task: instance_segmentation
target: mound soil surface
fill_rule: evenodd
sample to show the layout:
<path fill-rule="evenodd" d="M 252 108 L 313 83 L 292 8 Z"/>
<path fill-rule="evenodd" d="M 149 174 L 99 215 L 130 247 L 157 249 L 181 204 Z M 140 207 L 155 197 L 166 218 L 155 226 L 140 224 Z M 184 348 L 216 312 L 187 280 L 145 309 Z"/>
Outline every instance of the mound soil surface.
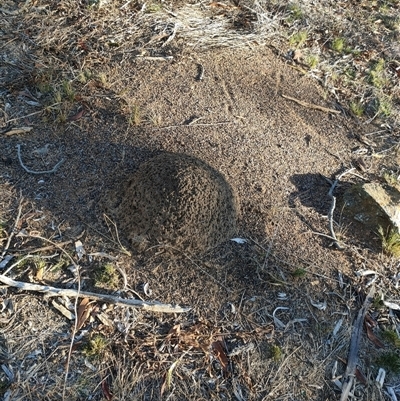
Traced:
<path fill-rule="evenodd" d="M 122 199 L 116 210 L 116 214 L 122 234 L 129 239 L 131 245 L 138 246 L 148 241 L 154 244 L 161 243 L 174 246 L 184 250 L 197 251 L 205 250 L 220 243 L 234 234 L 236 226 L 237 204 L 232 188 L 219 172 L 197 158 L 183 154 L 164 153 L 143 163 L 140 167 L 122 190 Z"/>

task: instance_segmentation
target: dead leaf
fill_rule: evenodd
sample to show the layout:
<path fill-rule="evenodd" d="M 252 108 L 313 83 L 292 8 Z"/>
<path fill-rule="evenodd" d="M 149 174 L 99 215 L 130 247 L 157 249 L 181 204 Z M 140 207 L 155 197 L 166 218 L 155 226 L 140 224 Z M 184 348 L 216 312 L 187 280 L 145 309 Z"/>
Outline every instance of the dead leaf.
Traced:
<path fill-rule="evenodd" d="M 149 283 L 145 283 L 143 287 L 143 290 L 146 296 L 150 297 L 152 294 L 152 290 L 150 288 Z"/>
<path fill-rule="evenodd" d="M 77 112 L 74 116 L 69 117 L 68 121 L 76 121 L 80 119 L 84 116 L 84 109 L 82 108 L 81 110 Z"/>
<path fill-rule="evenodd" d="M 222 342 L 218 340 L 212 343 L 211 346 L 212 349 L 219 361 L 221 365 L 223 372 L 224 377 L 228 377 L 229 375 L 228 367 L 229 365 L 229 361 L 227 356 Z"/>
<path fill-rule="evenodd" d="M 358 366 L 355 371 L 355 375 L 358 381 L 363 384 L 366 385 L 368 384 L 367 379 L 361 370 L 360 370 Z"/>
<path fill-rule="evenodd" d="M 239 244 L 243 244 L 249 242 L 245 239 L 241 238 L 232 238 L 231 241 L 232 241 Z"/>
<path fill-rule="evenodd" d="M 384 344 L 379 340 L 373 332 L 372 329 L 373 326 L 374 328 L 374 324 L 370 322 L 372 321 L 373 322 L 372 318 L 368 317 L 368 320 L 367 317 L 364 320 L 364 324 L 366 329 L 367 335 L 367 336 L 371 342 L 372 341 L 377 348 L 384 348 Z"/>
<path fill-rule="evenodd" d="M 15 128 L 10 130 L 6 132 L 5 133 L 6 136 L 10 136 L 13 135 L 26 133 L 30 132 L 33 128 L 34 127 L 18 127 L 20 128 Z"/>
<path fill-rule="evenodd" d="M 107 401 L 108 401 L 112 400 L 113 396 L 109 388 L 109 386 L 107 382 L 107 378 L 104 378 L 101 383 L 101 389 L 102 387 L 103 394 Z"/>
<path fill-rule="evenodd" d="M 78 308 L 77 314 L 77 318 L 76 331 L 78 331 L 81 329 L 88 318 L 91 312 L 92 308 L 89 302 L 89 298 L 84 298 L 81 302 Z"/>
<path fill-rule="evenodd" d="M 165 391 L 165 389 L 167 385 L 167 372 L 164 376 L 163 384 L 162 385 L 160 391 L 160 396 L 162 397 Z"/>
<path fill-rule="evenodd" d="M 79 240 L 75 242 L 75 249 L 79 260 L 86 254 L 85 250 L 84 250 L 82 242 Z"/>
<path fill-rule="evenodd" d="M 44 266 L 42 265 L 41 265 L 37 267 L 36 272 L 35 278 L 40 281 L 42 281 L 43 277 L 44 270 Z"/>

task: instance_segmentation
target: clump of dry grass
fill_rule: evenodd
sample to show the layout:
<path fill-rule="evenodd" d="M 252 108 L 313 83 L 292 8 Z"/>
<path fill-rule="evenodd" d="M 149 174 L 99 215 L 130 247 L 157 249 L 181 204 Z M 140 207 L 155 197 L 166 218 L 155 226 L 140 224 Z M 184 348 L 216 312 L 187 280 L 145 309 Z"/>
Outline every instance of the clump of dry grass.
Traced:
<path fill-rule="evenodd" d="M 63 90 L 67 100 L 74 101 L 83 77 L 86 83 L 85 71 L 101 74 L 101 65 L 114 62 L 131 62 L 137 57 L 177 55 L 182 51 L 202 51 L 218 47 L 251 48 L 265 45 L 273 47 L 282 55 L 288 54 L 290 48 L 301 48 L 300 58 L 309 69 L 304 71 L 322 83 L 327 91 L 352 110 L 353 115 L 389 119 L 393 123 L 399 123 L 397 100 L 400 96 L 398 67 L 400 66 L 398 43 L 400 35 L 396 2 L 388 1 L 364 4 L 356 9 L 349 4 L 338 5 L 334 8 L 322 1 L 312 4 L 306 0 L 283 6 L 274 1 L 258 2 L 250 0 L 237 2 L 181 4 L 172 9 L 161 3 L 122 2 L 115 0 L 106 2 L 82 3 L 67 1 L 57 4 L 47 0 L 39 0 L 34 7 L 24 6 L 19 12 L 18 19 L 23 21 L 18 28 L 25 43 L 26 54 L 35 49 L 36 56 L 42 63 L 35 69 L 32 62 L 19 60 L 30 75 L 36 76 L 37 87 L 40 91 L 57 93 L 57 82 L 64 81 Z M 68 110 L 59 111 L 61 121 L 67 120 Z M 24 27 L 29 27 L 29 40 L 24 33 Z M 10 22 L 16 17 L 8 16 Z M 43 73 L 49 77 L 43 80 Z"/>

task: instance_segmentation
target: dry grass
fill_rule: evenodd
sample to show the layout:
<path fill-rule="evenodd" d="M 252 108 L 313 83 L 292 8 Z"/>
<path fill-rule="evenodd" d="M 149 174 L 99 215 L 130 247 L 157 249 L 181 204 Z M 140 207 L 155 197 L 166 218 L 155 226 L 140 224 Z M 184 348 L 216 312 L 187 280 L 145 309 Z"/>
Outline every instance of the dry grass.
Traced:
<path fill-rule="evenodd" d="M 20 294 L 2 287 L 0 353 L 3 369 L 0 373 L 0 393 L 6 400 L 137 400 L 227 400 L 336 400 L 340 391 L 331 382 L 334 363 L 340 364 L 336 376 L 344 372 L 354 310 L 358 309 L 367 278 L 345 278 L 345 286 L 340 286 L 337 277 L 326 277 L 310 291 L 310 283 L 320 280 L 318 267 L 305 262 L 284 260 L 267 243 L 246 248 L 249 263 L 258 273 L 253 287 L 227 293 L 223 310 L 216 287 L 220 284 L 234 287 L 248 278 L 227 282 L 218 256 L 211 254 L 200 260 L 171 261 L 155 253 L 148 261 L 153 270 L 141 269 L 139 260 L 133 272 L 141 283 L 156 276 L 155 269 L 164 269 L 172 278 L 162 277 L 157 296 L 174 300 L 175 280 L 183 283 L 180 289 L 193 306 L 193 313 L 187 316 L 155 316 L 136 310 L 105 306 L 112 327 L 99 320 L 100 304 L 85 327 L 89 331 L 78 334 L 65 388 L 64 379 L 66 359 L 73 325 L 60 316 L 41 296 Z M 224 46 L 237 48 L 270 46 L 293 67 L 319 82 L 345 112 L 349 111 L 362 121 L 377 119 L 395 135 L 399 127 L 400 65 L 398 0 L 334 3 L 323 1 L 287 3 L 274 1 L 198 2 L 178 5 L 172 9 L 158 2 L 117 1 L 89 2 L 39 0 L 19 5 L 9 0 L 0 6 L 4 24 L 0 33 L 2 80 L 2 125 L 24 121 L 24 115 L 39 114 L 43 122 L 51 126 L 76 119 L 90 107 L 92 93 L 105 97 L 120 78 L 103 75 L 103 66 L 127 63 L 146 57 L 184 57 Z M 389 399 L 383 390 L 375 390 L 374 381 L 381 352 L 365 342 L 360 365 L 367 377 L 367 384 L 358 384 L 354 390 L 362 400 L 373 399 L 376 391 L 382 399 Z M 11 233 L 18 206 L 18 195 L 3 183 L 0 202 L 0 245 L 4 246 Z M 72 274 L 60 268 L 64 263 L 61 256 L 47 251 L 38 254 L 45 272 L 45 279 L 63 285 L 76 285 Z M 132 126 L 147 123 L 138 104 L 121 92 L 116 95 L 115 106 Z M 36 231 L 45 238 L 57 235 L 40 221 L 41 215 L 34 207 L 24 205 L 20 229 Z M 396 270 L 395 262 L 384 260 L 382 277 L 376 282 L 383 299 L 398 292 L 389 278 Z M 9 246 L 22 257 L 45 245 L 16 236 Z M 379 337 L 384 329 L 398 331 L 398 320 L 385 309 L 376 308 L 371 313 L 385 322 L 376 332 Z M 34 281 L 37 267 L 32 257 L 11 272 L 17 277 Z M 212 278 L 203 299 L 191 299 L 190 281 L 208 282 Z M 98 334 L 106 337 L 105 347 L 91 348 L 90 343 Z M 93 238 L 86 240 L 94 252 L 100 252 L 104 244 Z M 184 281 L 177 272 L 189 264 L 194 273 Z M 396 375 L 388 372 L 388 383 L 400 391 Z M 150 125 L 160 125 L 163 118 L 156 114 L 147 118 Z M 213 303 L 222 307 L 217 311 L 201 312 Z M 328 309 L 324 311 L 315 306 L 327 299 Z M 65 249 L 77 260 L 73 245 L 69 244 Z M 274 295 L 290 292 L 290 302 Z M 104 267 L 109 260 L 99 258 L 94 262 Z M 63 222 L 54 217 L 54 223 L 61 231 Z M 211 273 L 204 274 L 203 266 L 212 266 Z M 121 257 L 117 250 L 110 256 Z M 242 299 L 236 305 L 231 299 Z"/>

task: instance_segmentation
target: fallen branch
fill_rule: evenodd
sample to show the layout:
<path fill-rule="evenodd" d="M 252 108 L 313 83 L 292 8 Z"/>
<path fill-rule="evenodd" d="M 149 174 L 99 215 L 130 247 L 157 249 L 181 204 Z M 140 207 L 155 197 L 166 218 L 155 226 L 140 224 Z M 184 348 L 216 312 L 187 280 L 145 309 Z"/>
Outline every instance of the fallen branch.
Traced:
<path fill-rule="evenodd" d="M 375 288 L 376 287 L 372 286 L 367 296 L 361 309 L 359 310 L 357 318 L 354 324 L 351 338 L 350 347 L 346 370 L 344 376 L 342 386 L 342 392 L 341 396 L 340 401 L 346 401 L 348 397 L 353 384 L 356 372 L 358 357 L 359 345 L 365 316 L 373 299 L 375 292 Z"/>
<path fill-rule="evenodd" d="M 296 102 L 296 103 L 305 107 L 322 111 L 330 113 L 338 114 L 342 113 L 340 111 L 328 108 L 326 108 L 322 106 L 316 105 L 302 101 L 298 99 L 282 94 L 281 96 L 286 99 Z"/>
<path fill-rule="evenodd" d="M 129 306 L 153 312 L 174 313 L 184 313 L 190 311 L 190 308 L 186 308 L 176 305 L 166 304 L 155 302 L 149 302 L 133 299 L 126 299 L 106 294 L 99 294 L 90 292 L 80 291 L 72 289 L 65 289 L 42 285 L 27 283 L 14 280 L 4 275 L 0 275 L 0 282 L 9 286 L 21 289 L 27 291 L 32 291 L 44 293 L 49 297 L 57 296 L 78 297 L 84 298 L 85 297 L 105 302 L 121 305 Z"/>
<path fill-rule="evenodd" d="M 35 171 L 31 170 L 25 166 L 22 160 L 21 155 L 21 151 L 19 143 L 17 146 L 17 153 L 20 164 L 23 169 L 27 172 L 33 174 L 42 174 L 53 173 L 57 171 L 57 170 L 60 166 L 65 160 L 65 159 L 60 160 L 53 168 L 53 169 L 45 171 Z"/>
<path fill-rule="evenodd" d="M 331 237 L 334 239 L 334 243 L 337 249 L 341 250 L 345 249 L 345 247 L 339 243 L 339 241 L 336 236 L 333 225 L 333 215 L 336 205 L 336 198 L 333 194 L 334 191 L 340 180 L 341 179 L 347 174 L 351 173 L 354 169 L 355 168 L 349 168 L 351 169 L 347 170 L 339 175 L 337 179 L 333 182 L 330 189 L 328 193 L 328 195 L 331 199 L 331 205 L 330 209 L 328 213 L 329 227 L 331 233 Z"/>

